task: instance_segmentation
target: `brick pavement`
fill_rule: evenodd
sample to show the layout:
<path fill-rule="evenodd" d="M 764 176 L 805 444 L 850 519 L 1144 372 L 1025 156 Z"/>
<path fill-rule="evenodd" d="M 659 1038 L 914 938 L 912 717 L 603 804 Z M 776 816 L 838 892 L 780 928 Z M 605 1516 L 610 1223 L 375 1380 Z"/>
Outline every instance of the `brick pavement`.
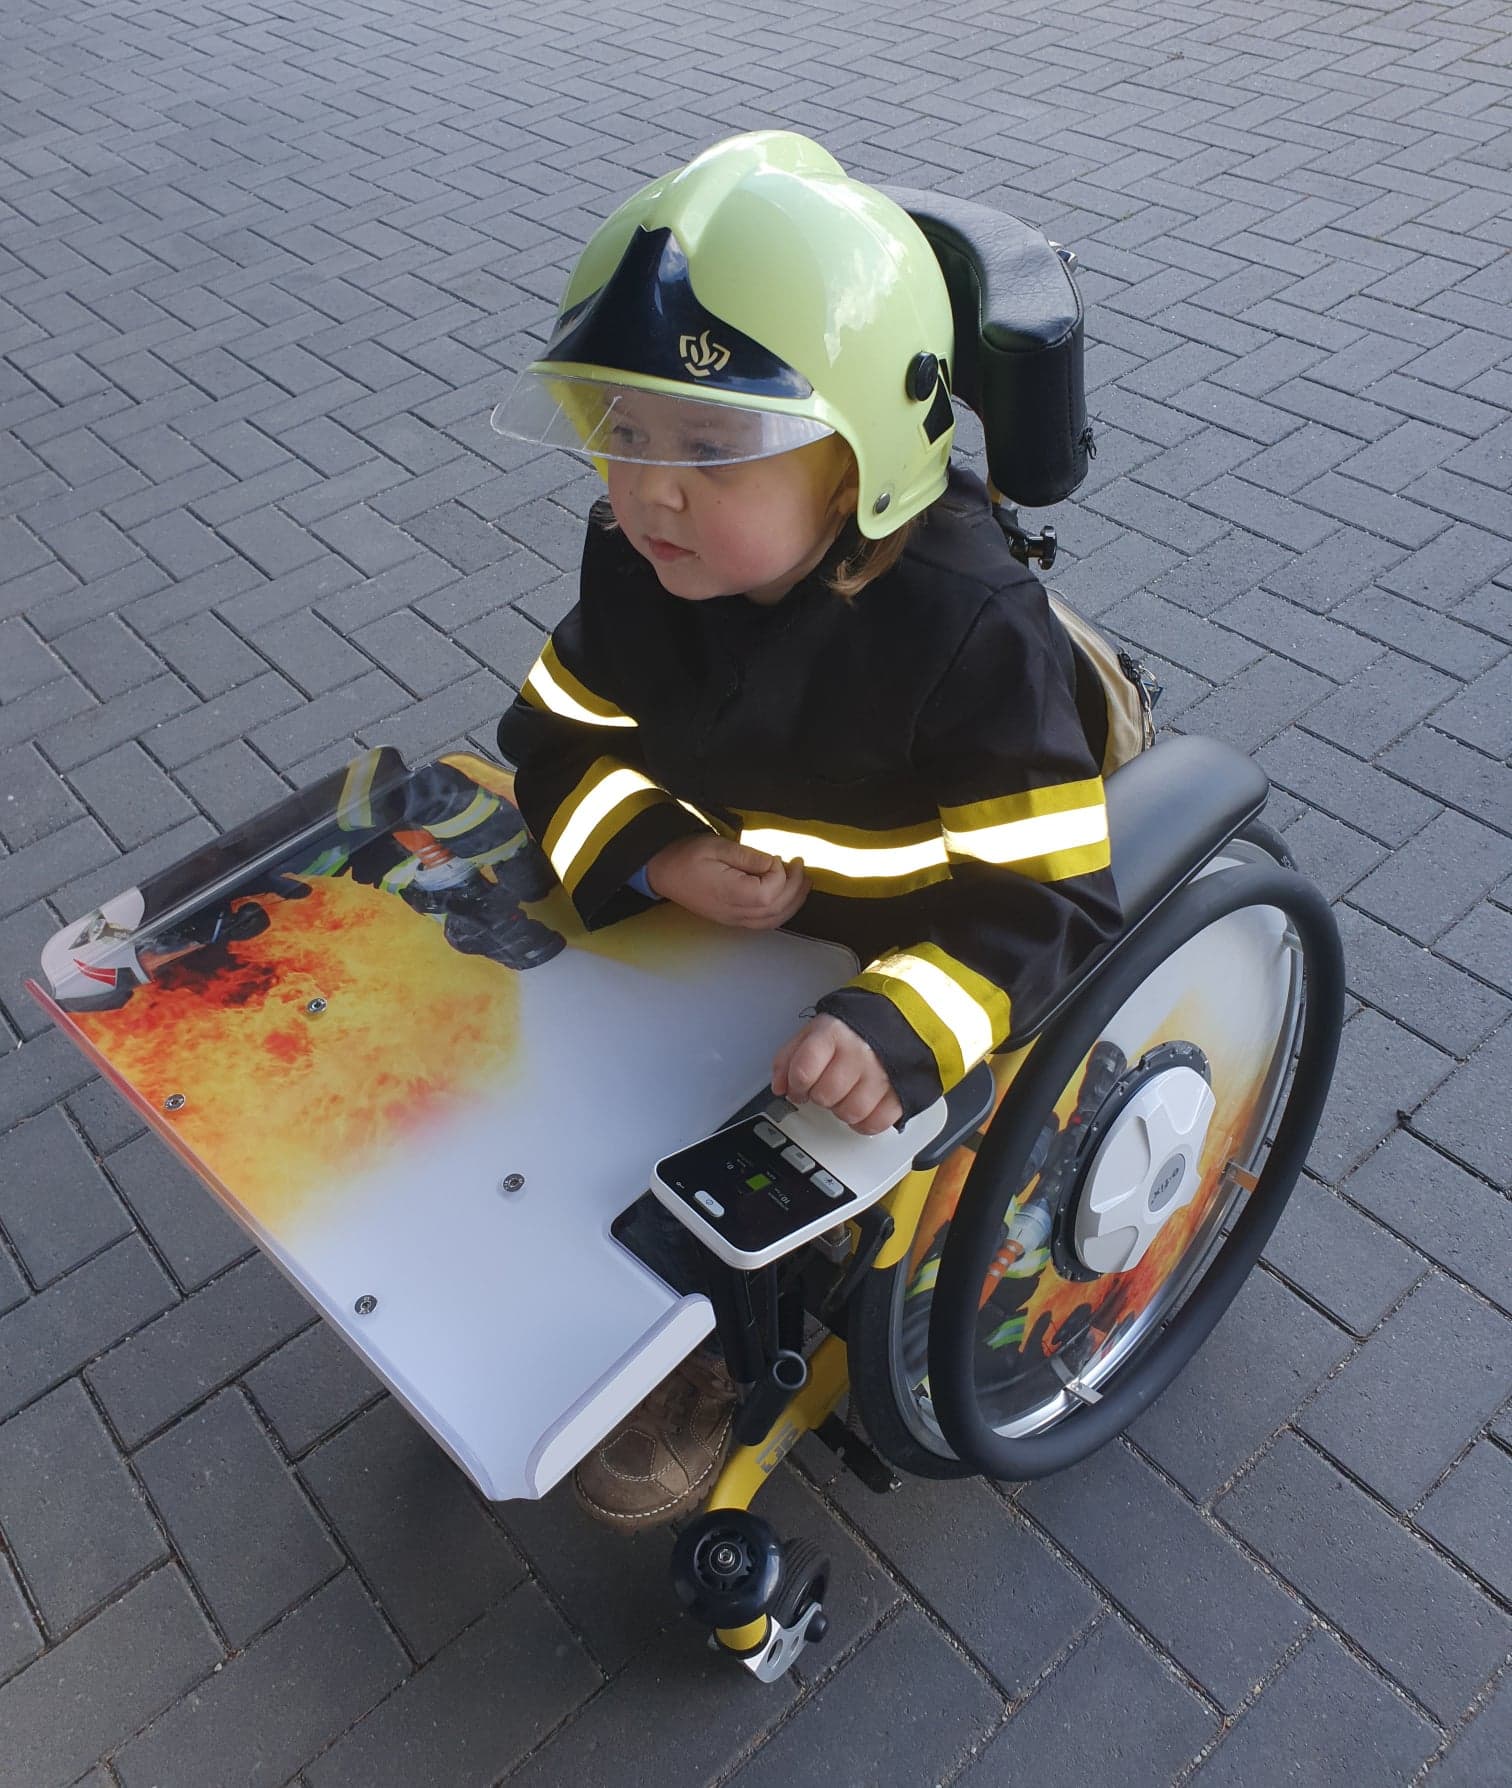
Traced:
<path fill-rule="evenodd" d="M 1507 1780 L 1512 1743 L 1512 1226 L 1506 1086 L 1512 1050 L 1512 10 L 1505 4 L 1044 4 L 566 0 L 549 11 L 466 0 L 2 0 L 0 223 L 0 1723 L 3 1788 L 678 1783 L 1336 1783 L 1477 1788 Z M 1336 1090 L 1306 1178 L 1260 1270 L 1185 1379 L 1120 1442 L 1071 1475 L 1019 1491 L 973 1483 L 871 1498 L 808 1444 L 767 1493 L 775 1522 L 827 1542 L 839 1565 L 833 1637 L 793 1681 L 763 1692 L 709 1660 L 667 1604 L 664 1542 L 593 1531 L 564 1500 L 487 1508 L 16 990 L 50 929 L 371 741 L 418 753 L 480 741 L 566 603 L 589 479 L 490 435 L 485 420 L 591 224 L 640 179 L 731 129 L 775 123 L 814 131 L 857 172 L 1015 208 L 1082 254 L 1101 454 L 1083 492 L 1060 512 L 1066 594 L 1158 661 L 1170 723 L 1231 738 L 1273 777 L 1272 817 L 1339 908 L 1352 990 Z"/>

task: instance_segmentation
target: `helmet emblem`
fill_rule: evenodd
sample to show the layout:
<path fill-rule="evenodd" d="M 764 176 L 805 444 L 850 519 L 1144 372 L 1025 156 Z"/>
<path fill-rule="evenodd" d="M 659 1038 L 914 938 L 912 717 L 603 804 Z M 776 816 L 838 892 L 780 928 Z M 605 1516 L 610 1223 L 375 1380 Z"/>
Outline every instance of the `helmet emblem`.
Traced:
<path fill-rule="evenodd" d="M 730 349 L 710 340 L 708 331 L 704 330 L 698 336 L 682 335 L 679 339 L 679 350 L 685 370 L 695 379 L 703 379 L 723 370 L 730 360 Z"/>

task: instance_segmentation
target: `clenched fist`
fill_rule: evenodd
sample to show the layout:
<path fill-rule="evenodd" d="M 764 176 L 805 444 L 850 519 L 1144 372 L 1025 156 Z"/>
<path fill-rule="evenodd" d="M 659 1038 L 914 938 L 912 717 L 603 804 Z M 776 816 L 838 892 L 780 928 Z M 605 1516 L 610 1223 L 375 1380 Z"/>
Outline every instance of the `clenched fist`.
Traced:
<path fill-rule="evenodd" d="M 799 910 L 811 889 L 801 861 L 786 865 L 781 859 L 709 833 L 676 840 L 657 853 L 646 866 L 647 880 L 654 893 L 703 917 L 722 924 L 769 930 L 783 924 Z"/>

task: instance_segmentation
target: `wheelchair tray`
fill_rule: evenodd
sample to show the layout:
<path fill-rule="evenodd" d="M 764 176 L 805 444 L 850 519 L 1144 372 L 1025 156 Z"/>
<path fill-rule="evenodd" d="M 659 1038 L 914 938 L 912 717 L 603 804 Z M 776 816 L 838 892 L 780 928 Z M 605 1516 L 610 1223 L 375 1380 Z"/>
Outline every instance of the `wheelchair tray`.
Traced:
<path fill-rule="evenodd" d="M 708 1299 L 676 1293 L 610 1236 L 611 1221 L 646 1190 L 654 1161 L 722 1124 L 765 1083 L 773 1053 L 817 999 L 855 971 L 847 951 L 787 934 L 720 928 L 665 905 L 588 935 L 559 887 L 529 889 L 513 917 L 537 944 L 512 967 L 378 882 L 289 864 L 277 886 L 216 887 L 222 920 L 200 923 L 194 950 L 164 960 L 108 1011 L 30 991 L 490 1499 L 541 1497 L 714 1326 Z M 510 776 L 481 757 L 442 760 L 465 777 L 474 803 L 509 814 Z M 267 921 L 242 910 L 254 896 Z M 85 932 L 59 934 L 78 948 Z"/>

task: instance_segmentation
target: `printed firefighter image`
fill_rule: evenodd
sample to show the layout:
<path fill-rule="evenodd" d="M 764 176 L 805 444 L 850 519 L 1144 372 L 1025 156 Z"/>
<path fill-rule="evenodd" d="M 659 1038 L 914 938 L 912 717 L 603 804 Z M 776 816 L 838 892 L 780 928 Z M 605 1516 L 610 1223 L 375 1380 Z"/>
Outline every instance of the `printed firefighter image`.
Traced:
<path fill-rule="evenodd" d="M 260 935 L 272 923 L 268 902 L 308 898 L 314 880 L 342 875 L 401 899 L 415 911 L 439 923 L 451 948 L 518 972 L 546 964 L 566 946 L 561 934 L 523 909 L 553 891 L 556 877 L 513 806 L 444 760 L 410 771 L 392 748 L 378 748 L 294 795 L 138 887 L 108 902 L 72 933 L 60 933 L 44 950 L 43 964 L 53 995 L 67 1011 L 115 1010 L 171 962 L 212 974 L 226 959 L 227 948 Z"/>
<path fill-rule="evenodd" d="M 1063 1128 L 1052 1112 L 1041 1130 L 1022 1172 L 1019 1194 L 1004 1213 L 1002 1236 L 987 1275 L 989 1286 L 978 1321 L 977 1381 L 985 1397 L 1022 1383 L 1032 1375 L 1052 1371 L 1048 1359 L 1073 1354 L 1090 1335 L 1095 1315 L 1090 1304 L 1081 1306 L 1051 1334 L 1052 1319 L 1046 1311 L 1030 1332 L 1026 1313 L 1044 1271 L 1051 1265 L 1051 1231 L 1056 1211 L 1070 1191 L 1085 1131 L 1128 1064 L 1121 1050 L 1104 1039 L 1090 1052 L 1075 1106 Z M 930 1307 L 948 1226 L 936 1237 L 912 1278 L 905 1298 L 902 1334 L 904 1369 L 922 1374 L 926 1370 Z M 1095 1314 L 1098 1327 L 1109 1327 L 1107 1306 Z"/>

